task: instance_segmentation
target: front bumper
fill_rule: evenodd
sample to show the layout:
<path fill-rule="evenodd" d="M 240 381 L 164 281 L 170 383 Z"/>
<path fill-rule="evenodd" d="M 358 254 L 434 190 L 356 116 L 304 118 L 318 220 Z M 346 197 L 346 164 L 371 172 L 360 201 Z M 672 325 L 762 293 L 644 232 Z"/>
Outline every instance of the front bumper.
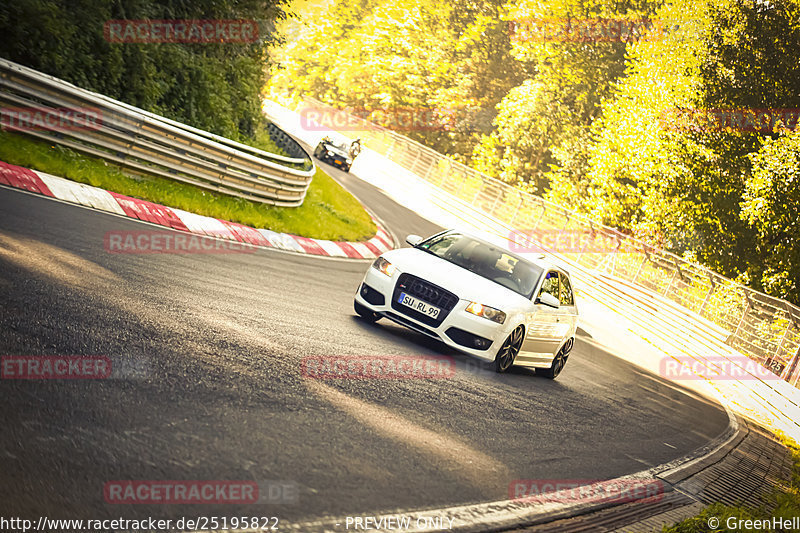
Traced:
<path fill-rule="evenodd" d="M 441 341 L 453 348 L 486 361 L 493 361 L 498 350 L 510 333 L 511 327 L 508 320 L 502 325 L 466 312 L 469 300 L 459 299 L 438 325 L 430 320 L 423 320 L 412 311 L 399 304 L 392 305 L 401 273 L 396 273 L 390 278 L 370 266 L 355 295 L 355 302 L 397 323 Z"/>
<path fill-rule="evenodd" d="M 318 159 L 331 165 L 341 169 L 348 169 L 352 164 L 342 157 L 337 155 L 329 155 L 325 152 L 322 153 Z"/>

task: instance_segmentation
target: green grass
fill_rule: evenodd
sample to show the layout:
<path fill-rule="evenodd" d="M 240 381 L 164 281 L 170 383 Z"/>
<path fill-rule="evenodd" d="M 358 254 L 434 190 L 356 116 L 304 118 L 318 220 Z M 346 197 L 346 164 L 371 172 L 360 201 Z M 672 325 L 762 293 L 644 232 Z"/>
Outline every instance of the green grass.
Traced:
<path fill-rule="evenodd" d="M 243 143 L 268 152 L 279 155 L 288 156 L 288 153 L 277 145 L 270 136 L 266 128 L 259 128 L 253 139 L 249 139 Z"/>
<path fill-rule="evenodd" d="M 664 533 L 708 533 L 715 532 L 748 533 L 754 532 L 765 533 L 778 533 L 784 531 L 767 528 L 754 529 L 740 528 L 728 528 L 726 524 L 729 517 L 745 520 L 769 520 L 771 525 L 772 517 L 778 517 L 783 520 L 790 520 L 794 517 L 800 516 L 800 449 L 795 442 L 785 437 L 781 437 L 782 442 L 791 450 L 794 462 L 791 480 L 783 480 L 785 486 L 783 490 L 776 489 L 760 508 L 752 508 L 741 506 L 730 506 L 719 503 L 711 505 L 695 516 L 674 525 L 662 528 Z M 709 528 L 709 520 L 718 519 L 719 526 L 715 529 Z"/>
<path fill-rule="evenodd" d="M 367 240 L 376 234 L 376 228 L 370 217 L 357 200 L 329 176 L 318 168 L 301 207 L 274 207 L 211 192 L 189 185 L 158 177 L 133 175 L 116 166 L 97 158 L 82 155 L 72 150 L 44 142 L 19 134 L 2 131 L 0 135 L 0 161 L 31 168 L 78 182 L 202 215 L 241 223 L 249 226 L 321 239 L 353 241 Z M 281 152 L 264 133 L 260 133 L 251 144 L 266 150 Z"/>

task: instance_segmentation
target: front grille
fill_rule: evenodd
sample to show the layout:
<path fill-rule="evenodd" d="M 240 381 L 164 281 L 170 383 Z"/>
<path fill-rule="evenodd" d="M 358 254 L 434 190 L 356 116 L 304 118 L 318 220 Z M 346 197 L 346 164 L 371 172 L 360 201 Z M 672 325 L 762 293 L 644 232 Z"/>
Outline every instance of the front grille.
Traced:
<path fill-rule="evenodd" d="M 438 327 L 458 302 L 458 297 L 451 292 L 425 280 L 403 272 L 399 277 L 393 293 L 391 307 L 397 311 L 430 326 Z M 399 295 L 403 292 L 441 309 L 439 315 L 435 319 L 401 304 L 398 301 Z"/>

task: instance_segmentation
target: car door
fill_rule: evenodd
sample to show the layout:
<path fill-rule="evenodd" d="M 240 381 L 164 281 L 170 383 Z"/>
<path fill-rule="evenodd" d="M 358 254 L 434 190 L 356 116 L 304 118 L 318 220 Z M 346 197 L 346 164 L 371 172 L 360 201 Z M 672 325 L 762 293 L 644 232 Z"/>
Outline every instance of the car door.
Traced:
<path fill-rule="evenodd" d="M 564 272 L 560 272 L 560 288 L 559 286 L 560 316 L 559 324 L 561 327 L 561 337 L 559 345 L 563 344 L 566 340 L 574 335 L 577 328 L 578 318 L 578 311 L 569 275 Z"/>
<path fill-rule="evenodd" d="M 560 341 L 563 335 L 564 328 L 561 322 L 563 313 L 560 308 L 555 308 L 539 303 L 533 306 L 532 310 L 526 313 L 526 336 L 517 359 L 519 364 L 529 364 L 543 366 L 549 365 L 560 345 Z M 558 301 L 560 296 L 560 273 L 554 269 L 546 273 L 539 290 L 535 292 L 533 297 L 534 303 L 542 293 L 549 293 Z"/>

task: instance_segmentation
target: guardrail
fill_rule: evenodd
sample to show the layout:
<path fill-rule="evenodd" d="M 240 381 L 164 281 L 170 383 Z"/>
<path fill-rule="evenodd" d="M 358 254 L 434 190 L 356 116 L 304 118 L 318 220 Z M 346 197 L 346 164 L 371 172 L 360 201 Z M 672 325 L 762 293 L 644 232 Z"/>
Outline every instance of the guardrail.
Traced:
<path fill-rule="evenodd" d="M 10 61 L 0 58 L 0 105 L 4 105 L 3 128 L 28 135 L 112 162 L 134 173 L 152 175 L 191 184 L 201 188 L 266 204 L 291 207 L 301 205 L 315 172 L 314 162 L 300 145 L 287 135 L 279 136 L 278 143 L 290 156 L 274 154 L 171 120 L 85 89 Z M 38 113 L 49 118 L 63 116 L 66 110 L 89 112 L 94 119 L 83 127 L 67 124 L 37 124 L 33 118 Z M 28 113 L 24 121 L 19 114 Z"/>
<path fill-rule="evenodd" d="M 581 270 L 606 273 L 639 288 L 651 291 L 686 309 L 706 324 L 716 338 L 768 368 L 797 388 L 800 377 L 800 308 L 784 300 L 772 297 L 739 284 L 704 267 L 600 224 L 574 211 L 518 189 L 474 170 L 412 140 L 350 114 L 345 114 L 349 132 L 360 136 L 364 145 L 403 168 L 504 224 L 509 230 L 509 236 L 515 231 L 525 237 L 527 231 L 547 230 L 579 232 L 591 236 L 582 250 L 560 255 Z M 344 112 L 313 99 L 307 98 L 294 106 L 297 112 L 303 107 L 318 111 L 327 108 L 341 117 Z M 591 239 L 615 242 L 613 251 L 592 251 Z"/>

